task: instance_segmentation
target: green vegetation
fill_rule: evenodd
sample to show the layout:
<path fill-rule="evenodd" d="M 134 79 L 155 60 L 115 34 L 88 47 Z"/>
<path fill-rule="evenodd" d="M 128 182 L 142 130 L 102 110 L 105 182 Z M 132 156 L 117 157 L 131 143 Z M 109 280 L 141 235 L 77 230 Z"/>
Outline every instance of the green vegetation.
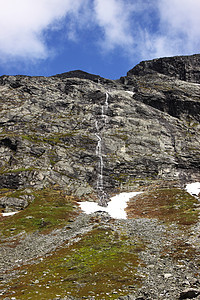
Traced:
<path fill-rule="evenodd" d="M 5 196 L 9 197 L 13 197 L 18 198 L 23 195 L 26 194 L 23 190 L 11 190 L 7 188 L 2 188 L 4 189 L 0 189 L 0 197 Z"/>
<path fill-rule="evenodd" d="M 69 220 L 74 218 L 78 213 L 76 208 L 76 203 L 74 198 L 70 196 L 66 196 L 62 191 L 56 190 L 52 188 L 46 188 L 46 189 L 35 191 L 31 194 L 35 197 L 35 200 L 29 204 L 29 205 L 26 209 L 11 217 L 0 217 L 0 231 L 1 235 L 6 236 L 17 234 L 23 231 L 30 232 L 38 231 L 43 232 L 47 231 L 66 225 Z M 5 191 L 4 195 L 12 197 L 16 197 L 23 192 L 17 192 Z"/>
<path fill-rule="evenodd" d="M 97 228 L 82 237 L 80 241 L 68 247 L 64 247 L 58 250 L 51 256 L 43 259 L 40 263 L 24 266 L 18 269 L 20 275 L 17 279 L 13 279 L 9 284 L 11 293 L 7 292 L 4 296 L 11 296 L 14 289 L 15 293 L 14 296 L 18 299 L 52 299 L 58 295 L 62 296 L 70 295 L 86 299 L 95 295 L 95 299 L 115 299 L 122 295 L 126 295 L 132 288 L 137 289 L 141 283 L 141 278 L 136 274 L 137 268 L 140 263 L 138 256 L 139 252 L 144 250 L 144 244 L 135 238 L 120 234 L 109 229 Z"/>
<path fill-rule="evenodd" d="M 128 216 L 129 218 L 138 217 L 156 218 L 165 222 L 175 222 L 181 225 L 190 225 L 195 224 L 198 220 L 199 213 L 195 206 L 198 202 L 196 198 L 192 196 L 185 191 L 177 188 L 172 188 L 168 189 L 159 189 L 146 193 L 137 196 L 134 200 L 129 202 L 127 209 Z"/>
<path fill-rule="evenodd" d="M 62 138 L 71 137 L 77 134 L 79 132 L 76 130 L 72 131 L 63 133 L 55 133 L 52 135 L 47 136 L 43 137 L 42 135 L 40 136 L 34 134 L 28 135 L 21 135 L 21 138 L 29 141 L 35 143 L 50 143 L 55 144 L 60 143 Z"/>
<path fill-rule="evenodd" d="M 23 167 L 16 169 L 10 169 L 10 167 L 8 164 L 0 168 L 0 174 L 14 173 L 18 173 L 22 172 L 29 171 L 37 170 L 37 168 L 32 166 L 33 167 L 29 167 L 27 168 Z"/>
<path fill-rule="evenodd" d="M 170 257 L 177 262 L 181 262 L 179 263 L 182 264 L 182 260 L 187 259 L 188 261 L 188 259 L 192 261 L 197 259 L 200 264 L 200 251 L 198 250 L 194 247 L 191 244 L 179 239 L 180 240 L 174 240 L 174 241 L 173 245 L 165 247 L 164 248 L 161 254 L 161 258 Z"/>

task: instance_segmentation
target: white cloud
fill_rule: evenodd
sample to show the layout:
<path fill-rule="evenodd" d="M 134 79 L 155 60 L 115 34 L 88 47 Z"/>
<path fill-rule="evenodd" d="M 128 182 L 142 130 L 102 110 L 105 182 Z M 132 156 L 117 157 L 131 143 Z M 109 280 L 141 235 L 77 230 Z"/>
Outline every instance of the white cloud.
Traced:
<path fill-rule="evenodd" d="M 36 59 L 47 58 L 52 52 L 48 45 L 48 38 L 52 31 L 61 29 L 65 29 L 65 38 L 74 41 L 79 42 L 80 32 L 85 33 L 81 36 L 86 39 L 80 41 L 86 44 L 89 43 L 100 44 L 102 49 L 109 52 L 116 48 L 122 48 L 121 53 L 128 56 L 132 59 L 149 59 L 155 57 L 168 56 L 172 55 L 198 53 L 200 46 L 200 20 L 199 16 L 200 6 L 200 0 L 98 0 L 0 0 L 0 61 L 5 62 L 11 59 Z M 90 40 L 90 33 L 93 31 L 93 41 Z M 96 36 L 94 33 L 96 29 Z"/>
<path fill-rule="evenodd" d="M 45 44 L 45 38 L 43 35 L 43 31 L 50 28 L 55 29 L 55 24 L 59 22 L 68 14 L 75 14 L 80 8 L 84 1 L 85 0 L 7 0 L 0 0 L 0 49 L 1 59 L 8 60 L 6 59 L 14 57 L 23 58 L 46 58 L 48 55 L 48 49 Z"/>
<path fill-rule="evenodd" d="M 146 47 L 143 47 L 143 56 L 152 56 L 156 57 L 178 55 L 187 54 L 198 53 L 200 48 L 200 30 L 199 32 L 200 24 L 199 12 L 200 10 L 200 0 L 158 0 L 157 7 L 160 20 L 158 31 L 151 35 L 147 32 L 145 39 L 145 43 Z"/>
<path fill-rule="evenodd" d="M 133 7 L 126 2 L 122 0 L 94 0 L 95 20 L 98 26 L 102 28 L 104 34 L 102 42 L 103 47 L 110 50 L 117 46 L 125 47 L 124 46 L 128 47 L 133 46 L 134 40 L 131 31 L 130 20 Z"/>
<path fill-rule="evenodd" d="M 180 32 L 193 38 L 193 36 L 199 36 L 199 32 L 200 20 L 199 16 L 200 6 L 200 1 L 198 0 L 161 0 L 158 5 L 159 5 L 160 14 L 161 20 L 166 26 L 167 24 L 168 29 L 172 29 L 175 32 Z"/>
<path fill-rule="evenodd" d="M 66 33 L 64 37 L 73 41 L 79 41 L 79 35 L 80 31 L 85 31 L 97 28 L 98 33 L 96 39 L 93 43 L 101 44 L 101 48 L 108 51 L 116 47 L 123 47 L 125 52 L 133 46 L 133 37 L 131 33 L 130 21 L 132 12 L 136 7 L 132 5 L 130 0 L 59 0 L 0 0 L 0 61 L 6 61 L 13 58 L 34 59 L 46 58 L 50 55 L 51 51 L 47 45 L 48 34 L 61 28 L 65 29 Z"/>

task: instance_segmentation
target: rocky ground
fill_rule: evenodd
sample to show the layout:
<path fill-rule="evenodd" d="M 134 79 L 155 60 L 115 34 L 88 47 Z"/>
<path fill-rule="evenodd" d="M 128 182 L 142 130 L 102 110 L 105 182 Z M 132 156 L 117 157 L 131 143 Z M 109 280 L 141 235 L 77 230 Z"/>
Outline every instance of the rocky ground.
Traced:
<path fill-rule="evenodd" d="M 128 211 L 129 219 L 121 220 L 112 219 L 106 212 L 98 212 L 88 215 L 81 213 L 77 216 L 67 221 L 67 225 L 59 229 L 47 230 L 47 225 L 34 232 L 21 232 L 15 235 L 11 227 L 9 237 L 2 237 L 0 253 L 1 281 L 1 299 L 128 299 L 199 299 L 200 295 L 199 252 L 199 233 L 200 225 L 198 217 L 199 206 L 197 198 L 187 195 L 190 200 L 184 210 L 179 209 L 174 216 L 174 202 L 171 208 L 167 208 L 165 217 L 160 217 L 158 213 L 162 211 L 164 202 L 155 205 L 158 216 L 153 218 L 148 214 L 149 204 L 138 209 L 137 202 L 147 198 L 152 199 L 152 188 L 129 202 Z M 174 197 L 181 199 L 183 191 L 175 188 Z M 16 215 L 0 221 L 4 226 Z M 169 192 L 170 189 L 154 189 L 158 193 Z M 137 210 L 138 214 L 144 212 L 144 217 L 133 217 Z M 192 215 L 186 218 L 189 210 Z"/>
<path fill-rule="evenodd" d="M 200 181 L 200 152 L 199 148 L 200 132 L 200 54 L 192 56 L 159 59 L 140 63 L 118 80 L 110 80 L 81 71 L 74 71 L 50 77 L 0 76 L 0 272 L 0 298 L 5 299 L 101 299 L 141 300 L 146 299 L 200 299 L 199 248 L 199 199 L 186 193 L 185 188 L 186 183 Z M 128 219 L 117 220 L 100 211 L 90 215 L 83 214 L 77 202 L 84 201 L 99 201 L 98 192 L 102 192 L 109 197 L 123 191 L 130 192 L 140 191 L 144 192 L 129 201 L 127 211 Z M 17 214 L 5 217 L 5 213 L 15 212 L 17 209 Z"/>

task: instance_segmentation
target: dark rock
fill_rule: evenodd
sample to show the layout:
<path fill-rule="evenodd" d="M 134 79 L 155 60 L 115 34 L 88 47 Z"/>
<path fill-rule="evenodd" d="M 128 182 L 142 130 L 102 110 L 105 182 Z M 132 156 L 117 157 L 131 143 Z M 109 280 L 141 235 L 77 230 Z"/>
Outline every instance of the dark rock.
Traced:
<path fill-rule="evenodd" d="M 18 197 L 9 197 L 5 196 L 0 198 L 0 207 L 3 208 L 4 212 L 12 211 L 21 210 L 27 207 L 30 202 L 33 201 L 34 197 L 31 195 L 22 195 Z"/>
<path fill-rule="evenodd" d="M 0 188 L 17 189 L 18 189 L 18 188 L 20 184 L 20 179 L 19 174 L 2 174 L 4 175 L 0 175 Z"/>
<path fill-rule="evenodd" d="M 180 295 L 179 299 L 181 300 L 184 299 L 192 299 L 197 298 L 200 294 L 200 290 L 194 289 L 186 289 L 186 290 L 181 292 Z"/>
<path fill-rule="evenodd" d="M 188 56 L 181 56 L 162 58 L 152 60 L 148 61 L 144 61 L 139 64 L 132 69 L 127 73 L 128 76 L 135 75 L 141 75 L 152 74 L 156 72 L 181 80 L 187 81 L 189 82 L 200 83 L 200 54 L 194 54 L 196 55 Z"/>
<path fill-rule="evenodd" d="M 33 147 L 35 146 L 31 147 L 31 149 L 30 154 L 35 156 L 38 157 L 42 155 L 45 151 L 45 149 L 38 147 Z"/>
<path fill-rule="evenodd" d="M 102 78 L 98 75 L 91 74 L 80 70 L 73 70 L 75 71 L 71 71 L 60 74 L 55 75 L 52 77 L 56 77 L 64 79 L 67 78 L 76 78 L 92 80 L 93 81 L 98 82 L 98 79 Z"/>
<path fill-rule="evenodd" d="M 8 147 L 10 149 L 14 151 L 17 151 L 17 146 L 18 142 L 16 141 L 13 142 L 11 139 L 6 137 L 6 138 L 1 139 L 0 142 L 0 147 L 3 146 Z"/>

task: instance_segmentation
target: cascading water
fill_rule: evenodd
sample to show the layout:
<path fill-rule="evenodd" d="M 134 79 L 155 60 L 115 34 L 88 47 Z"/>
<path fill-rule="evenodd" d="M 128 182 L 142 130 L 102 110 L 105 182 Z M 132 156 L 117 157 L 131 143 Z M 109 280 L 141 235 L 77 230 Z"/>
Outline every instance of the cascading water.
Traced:
<path fill-rule="evenodd" d="M 105 102 L 102 106 L 101 109 L 101 114 L 99 118 L 100 119 L 95 122 L 96 129 L 96 133 L 95 134 L 97 138 L 96 155 L 98 156 L 99 160 L 98 165 L 97 184 L 97 189 L 99 200 L 99 205 L 103 206 L 107 206 L 108 199 L 108 195 L 107 194 L 104 190 L 104 182 L 103 173 L 104 165 L 102 151 L 102 133 L 108 121 L 107 111 L 108 109 L 108 100 L 109 96 L 107 92 Z"/>

